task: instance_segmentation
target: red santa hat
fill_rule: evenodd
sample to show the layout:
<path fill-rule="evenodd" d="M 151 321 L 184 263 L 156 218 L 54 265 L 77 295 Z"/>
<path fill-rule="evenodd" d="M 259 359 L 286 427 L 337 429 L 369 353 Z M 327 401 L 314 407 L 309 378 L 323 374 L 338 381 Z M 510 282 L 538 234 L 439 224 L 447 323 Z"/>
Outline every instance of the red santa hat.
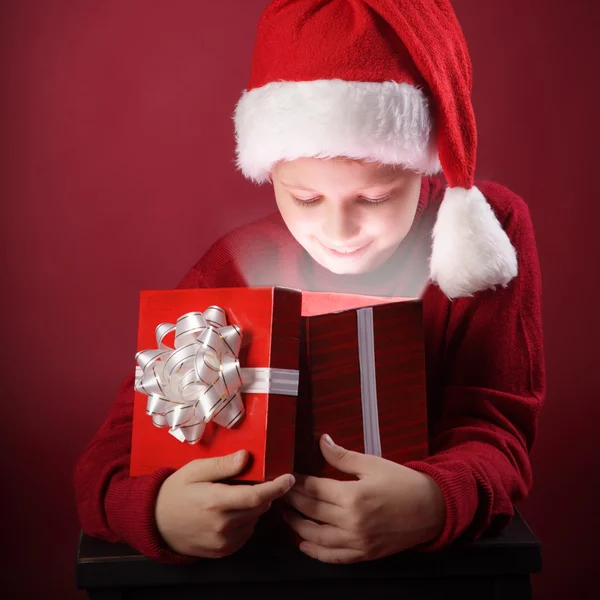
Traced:
<path fill-rule="evenodd" d="M 471 100 L 472 70 L 466 43 L 449 0 L 274 0 L 263 14 L 258 28 L 249 86 L 240 99 L 235 112 L 238 166 L 247 177 L 259 183 L 269 180 L 271 168 L 279 161 L 307 157 L 327 158 L 340 157 L 400 165 L 428 176 L 443 170 L 448 185 L 433 231 L 430 277 L 449 298 L 468 296 L 479 290 L 507 284 L 517 273 L 516 251 L 483 195 L 474 185 L 477 133 Z"/>

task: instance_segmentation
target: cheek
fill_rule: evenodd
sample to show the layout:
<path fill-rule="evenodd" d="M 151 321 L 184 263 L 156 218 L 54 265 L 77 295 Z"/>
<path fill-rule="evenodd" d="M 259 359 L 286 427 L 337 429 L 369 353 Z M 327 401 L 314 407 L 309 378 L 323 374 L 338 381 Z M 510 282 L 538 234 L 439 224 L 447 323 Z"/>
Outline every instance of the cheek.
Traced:
<path fill-rule="evenodd" d="M 295 206 L 291 201 L 278 203 L 281 215 L 289 230 L 297 239 L 307 238 L 313 235 L 318 228 L 316 220 L 309 215 L 306 214 L 307 210 L 301 207 Z"/>
<path fill-rule="evenodd" d="M 304 245 L 313 244 L 315 239 L 320 238 L 318 225 L 310 221 L 303 220 L 301 221 L 296 221 L 290 229 L 296 239 L 302 242 Z"/>
<path fill-rule="evenodd" d="M 319 223 L 315 215 L 307 214 L 311 209 L 307 209 L 296 206 L 288 207 L 282 215 L 287 224 L 290 231 L 299 236 L 309 236 L 314 234 L 319 228 Z"/>
<path fill-rule="evenodd" d="M 396 212 L 391 218 L 387 219 L 384 225 L 387 237 L 390 238 L 398 237 L 403 238 L 411 227 L 414 216 L 414 213 L 409 213 L 405 210 L 401 210 Z"/>
<path fill-rule="evenodd" d="M 408 218 L 404 210 L 396 210 L 382 212 L 376 215 L 372 214 L 363 220 L 362 224 L 362 228 L 364 232 L 368 233 L 369 237 L 383 241 L 387 243 L 394 242 L 398 239 L 404 237 L 413 219 Z M 377 208 L 372 211 L 377 212 Z"/>
<path fill-rule="evenodd" d="M 403 239 L 409 231 L 412 226 L 414 220 L 419 198 L 420 184 L 411 194 L 407 194 L 394 208 L 390 215 L 384 220 L 383 227 L 385 228 L 387 239 L 396 238 Z"/>

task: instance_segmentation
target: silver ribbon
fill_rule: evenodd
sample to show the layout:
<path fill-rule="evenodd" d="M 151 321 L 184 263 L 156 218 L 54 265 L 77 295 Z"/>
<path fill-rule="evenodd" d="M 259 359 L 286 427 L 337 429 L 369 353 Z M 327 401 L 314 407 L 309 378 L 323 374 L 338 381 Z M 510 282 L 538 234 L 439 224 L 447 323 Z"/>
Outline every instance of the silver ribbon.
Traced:
<path fill-rule="evenodd" d="M 242 340 L 241 329 L 236 325 L 228 325 L 225 311 L 220 306 L 211 306 L 203 312 L 190 312 L 179 317 L 176 324 L 162 323 L 156 329 L 157 349 L 142 350 L 135 355 L 137 364 L 134 389 L 148 396 L 147 412 L 157 427 L 169 427 L 169 432 L 180 441 L 195 445 L 202 437 L 208 422 L 213 421 L 221 427 L 231 428 L 242 420 L 245 414 L 241 393 L 269 393 L 298 396 L 299 370 L 263 368 L 241 368 L 238 358 Z M 173 348 L 165 345 L 164 338 L 175 331 Z"/>
<path fill-rule="evenodd" d="M 361 390 L 361 396 L 363 420 L 364 449 L 366 454 L 374 455 L 380 457 L 382 456 L 377 397 L 375 362 L 374 329 L 373 322 L 373 308 L 369 307 L 357 310 L 358 349 L 359 355 Z"/>

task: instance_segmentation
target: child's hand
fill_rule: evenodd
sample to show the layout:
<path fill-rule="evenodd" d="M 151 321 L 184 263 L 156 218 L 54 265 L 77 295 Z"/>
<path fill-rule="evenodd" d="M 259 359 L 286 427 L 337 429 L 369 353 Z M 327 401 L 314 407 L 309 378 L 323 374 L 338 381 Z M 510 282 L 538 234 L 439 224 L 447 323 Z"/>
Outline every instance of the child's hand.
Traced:
<path fill-rule="evenodd" d="M 292 475 L 284 475 L 272 481 L 254 485 L 230 485 L 214 482 L 232 477 L 241 472 L 248 459 L 248 452 L 242 451 L 231 455 L 215 458 L 194 460 L 168 477 L 161 487 L 157 499 L 155 515 L 159 533 L 172 550 L 185 555 L 210 558 L 219 558 L 233 553 L 242 547 L 252 534 L 258 517 L 270 508 L 272 502 L 287 493 L 295 481 Z"/>
<path fill-rule="evenodd" d="M 429 477 L 403 466 L 381 458 L 350 451 L 328 443 L 329 435 L 321 438 L 321 449 L 327 462 L 343 472 L 357 475 L 359 481 L 339 481 L 325 478 L 297 476 L 297 483 L 284 500 L 307 518 L 303 518 L 294 511 L 286 510 L 284 516 L 288 523 L 303 539 L 300 549 L 308 555 L 324 562 L 349 563 L 380 558 L 434 539 L 442 530 L 445 520 L 445 505 L 439 486 Z"/>

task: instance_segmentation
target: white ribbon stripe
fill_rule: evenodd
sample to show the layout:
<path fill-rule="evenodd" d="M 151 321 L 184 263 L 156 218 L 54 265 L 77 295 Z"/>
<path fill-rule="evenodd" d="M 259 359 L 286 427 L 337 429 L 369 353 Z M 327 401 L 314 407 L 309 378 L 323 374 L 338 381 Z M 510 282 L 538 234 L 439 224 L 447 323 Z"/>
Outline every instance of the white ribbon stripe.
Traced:
<path fill-rule="evenodd" d="M 374 455 L 380 457 L 382 456 L 377 394 L 373 314 L 373 308 L 357 309 L 358 350 L 359 356 L 363 421 L 364 449 L 366 454 Z"/>

